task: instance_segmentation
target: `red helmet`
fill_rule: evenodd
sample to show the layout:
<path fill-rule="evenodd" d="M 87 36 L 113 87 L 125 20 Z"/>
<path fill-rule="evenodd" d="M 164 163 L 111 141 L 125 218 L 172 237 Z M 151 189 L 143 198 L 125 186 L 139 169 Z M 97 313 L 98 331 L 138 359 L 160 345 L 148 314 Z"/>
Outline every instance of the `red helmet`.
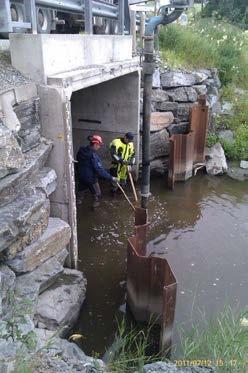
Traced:
<path fill-rule="evenodd" d="M 94 144 L 96 144 L 103 145 L 103 141 L 101 136 L 97 135 L 93 135 L 90 139 L 90 142 Z"/>

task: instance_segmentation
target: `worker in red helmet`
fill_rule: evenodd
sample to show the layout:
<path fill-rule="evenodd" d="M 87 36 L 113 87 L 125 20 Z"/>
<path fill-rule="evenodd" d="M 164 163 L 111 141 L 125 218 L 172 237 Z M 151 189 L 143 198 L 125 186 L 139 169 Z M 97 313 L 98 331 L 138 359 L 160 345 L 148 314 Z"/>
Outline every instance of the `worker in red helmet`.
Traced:
<path fill-rule="evenodd" d="M 111 176 L 110 173 L 105 170 L 103 166 L 100 158 L 96 152 L 103 144 L 101 136 L 95 135 L 87 137 L 90 142 L 89 146 L 81 146 L 77 154 L 77 165 L 79 180 L 79 196 L 78 203 L 81 203 L 81 200 L 86 189 L 89 189 L 94 199 L 93 203 L 93 207 L 97 207 L 99 204 L 99 200 L 101 196 L 101 192 L 100 187 L 98 181 L 98 177 L 101 177 L 110 181 L 114 183 L 118 182 L 116 178 Z"/>

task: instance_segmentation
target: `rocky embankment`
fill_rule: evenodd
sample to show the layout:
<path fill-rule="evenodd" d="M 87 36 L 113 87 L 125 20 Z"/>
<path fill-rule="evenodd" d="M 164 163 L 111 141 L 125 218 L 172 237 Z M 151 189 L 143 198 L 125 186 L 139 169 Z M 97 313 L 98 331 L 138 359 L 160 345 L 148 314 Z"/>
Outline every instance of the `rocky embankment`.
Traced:
<path fill-rule="evenodd" d="M 46 161 L 52 149 L 51 141 L 40 136 L 42 131 L 39 116 L 39 98 L 37 94 L 36 85 L 24 77 L 9 64 L 8 53 L 4 52 L 0 59 L 1 88 L 0 93 L 0 288 L 0 371 L 9 372 L 17 365 L 20 355 L 23 361 L 37 358 L 40 365 L 49 363 L 49 359 L 59 354 L 62 360 L 75 361 L 80 358 L 80 364 L 92 365 L 93 359 L 85 357 L 82 361 L 83 352 L 74 345 L 60 338 L 67 334 L 77 318 L 86 293 L 86 280 L 81 272 L 64 267 L 68 254 L 68 248 L 71 232 L 69 225 L 60 219 L 50 216 L 50 204 L 49 197 L 56 187 L 56 172 L 52 169 L 45 167 Z M 47 339 L 51 343 L 55 332 L 56 349 L 47 347 Z M 37 351 L 42 348 L 42 358 L 38 358 Z M 54 371 L 73 371 L 62 368 Z M 68 362 L 68 367 L 73 366 Z"/>
<path fill-rule="evenodd" d="M 152 173 L 163 174 L 167 171 L 169 153 L 170 149 L 169 144 L 169 137 L 174 134 L 185 133 L 189 130 L 189 123 L 190 109 L 197 100 L 199 95 L 207 95 L 208 103 L 210 107 L 210 127 L 212 124 L 214 115 L 220 111 L 221 109 L 218 97 L 218 91 L 220 87 L 220 81 L 216 69 L 203 69 L 191 72 L 179 70 L 165 71 L 156 74 L 156 81 L 153 82 L 152 99 L 151 130 L 151 169 Z M 143 90 L 141 90 L 141 131 L 142 129 L 142 106 Z"/>

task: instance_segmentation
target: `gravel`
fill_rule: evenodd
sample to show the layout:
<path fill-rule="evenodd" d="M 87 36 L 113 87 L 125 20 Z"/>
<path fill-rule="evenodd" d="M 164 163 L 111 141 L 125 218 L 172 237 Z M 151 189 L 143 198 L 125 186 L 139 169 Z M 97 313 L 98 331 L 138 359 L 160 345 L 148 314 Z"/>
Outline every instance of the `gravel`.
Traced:
<path fill-rule="evenodd" d="M 0 94 L 4 92 L 14 88 L 14 87 L 23 85 L 27 84 L 31 82 L 31 80 L 25 77 L 11 65 L 10 56 L 10 52 L 8 51 L 1 51 L 0 49 Z"/>

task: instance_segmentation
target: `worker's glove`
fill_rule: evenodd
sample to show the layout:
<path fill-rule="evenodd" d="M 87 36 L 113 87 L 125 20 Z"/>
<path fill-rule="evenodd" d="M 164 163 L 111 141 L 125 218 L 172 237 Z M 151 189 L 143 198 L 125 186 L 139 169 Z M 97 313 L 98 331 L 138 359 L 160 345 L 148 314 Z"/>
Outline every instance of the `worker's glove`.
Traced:
<path fill-rule="evenodd" d="M 127 163 L 131 166 L 133 166 L 135 163 L 135 158 L 133 158 Z"/>
<path fill-rule="evenodd" d="M 121 164 L 124 165 L 128 165 L 128 161 L 124 160 L 121 160 Z"/>
<path fill-rule="evenodd" d="M 127 167 L 128 172 L 131 172 L 132 171 L 132 167 L 133 166 L 129 165 Z"/>
<path fill-rule="evenodd" d="M 116 177 L 112 177 L 111 182 L 112 180 L 112 183 L 117 185 L 118 181 L 118 178 Z"/>

